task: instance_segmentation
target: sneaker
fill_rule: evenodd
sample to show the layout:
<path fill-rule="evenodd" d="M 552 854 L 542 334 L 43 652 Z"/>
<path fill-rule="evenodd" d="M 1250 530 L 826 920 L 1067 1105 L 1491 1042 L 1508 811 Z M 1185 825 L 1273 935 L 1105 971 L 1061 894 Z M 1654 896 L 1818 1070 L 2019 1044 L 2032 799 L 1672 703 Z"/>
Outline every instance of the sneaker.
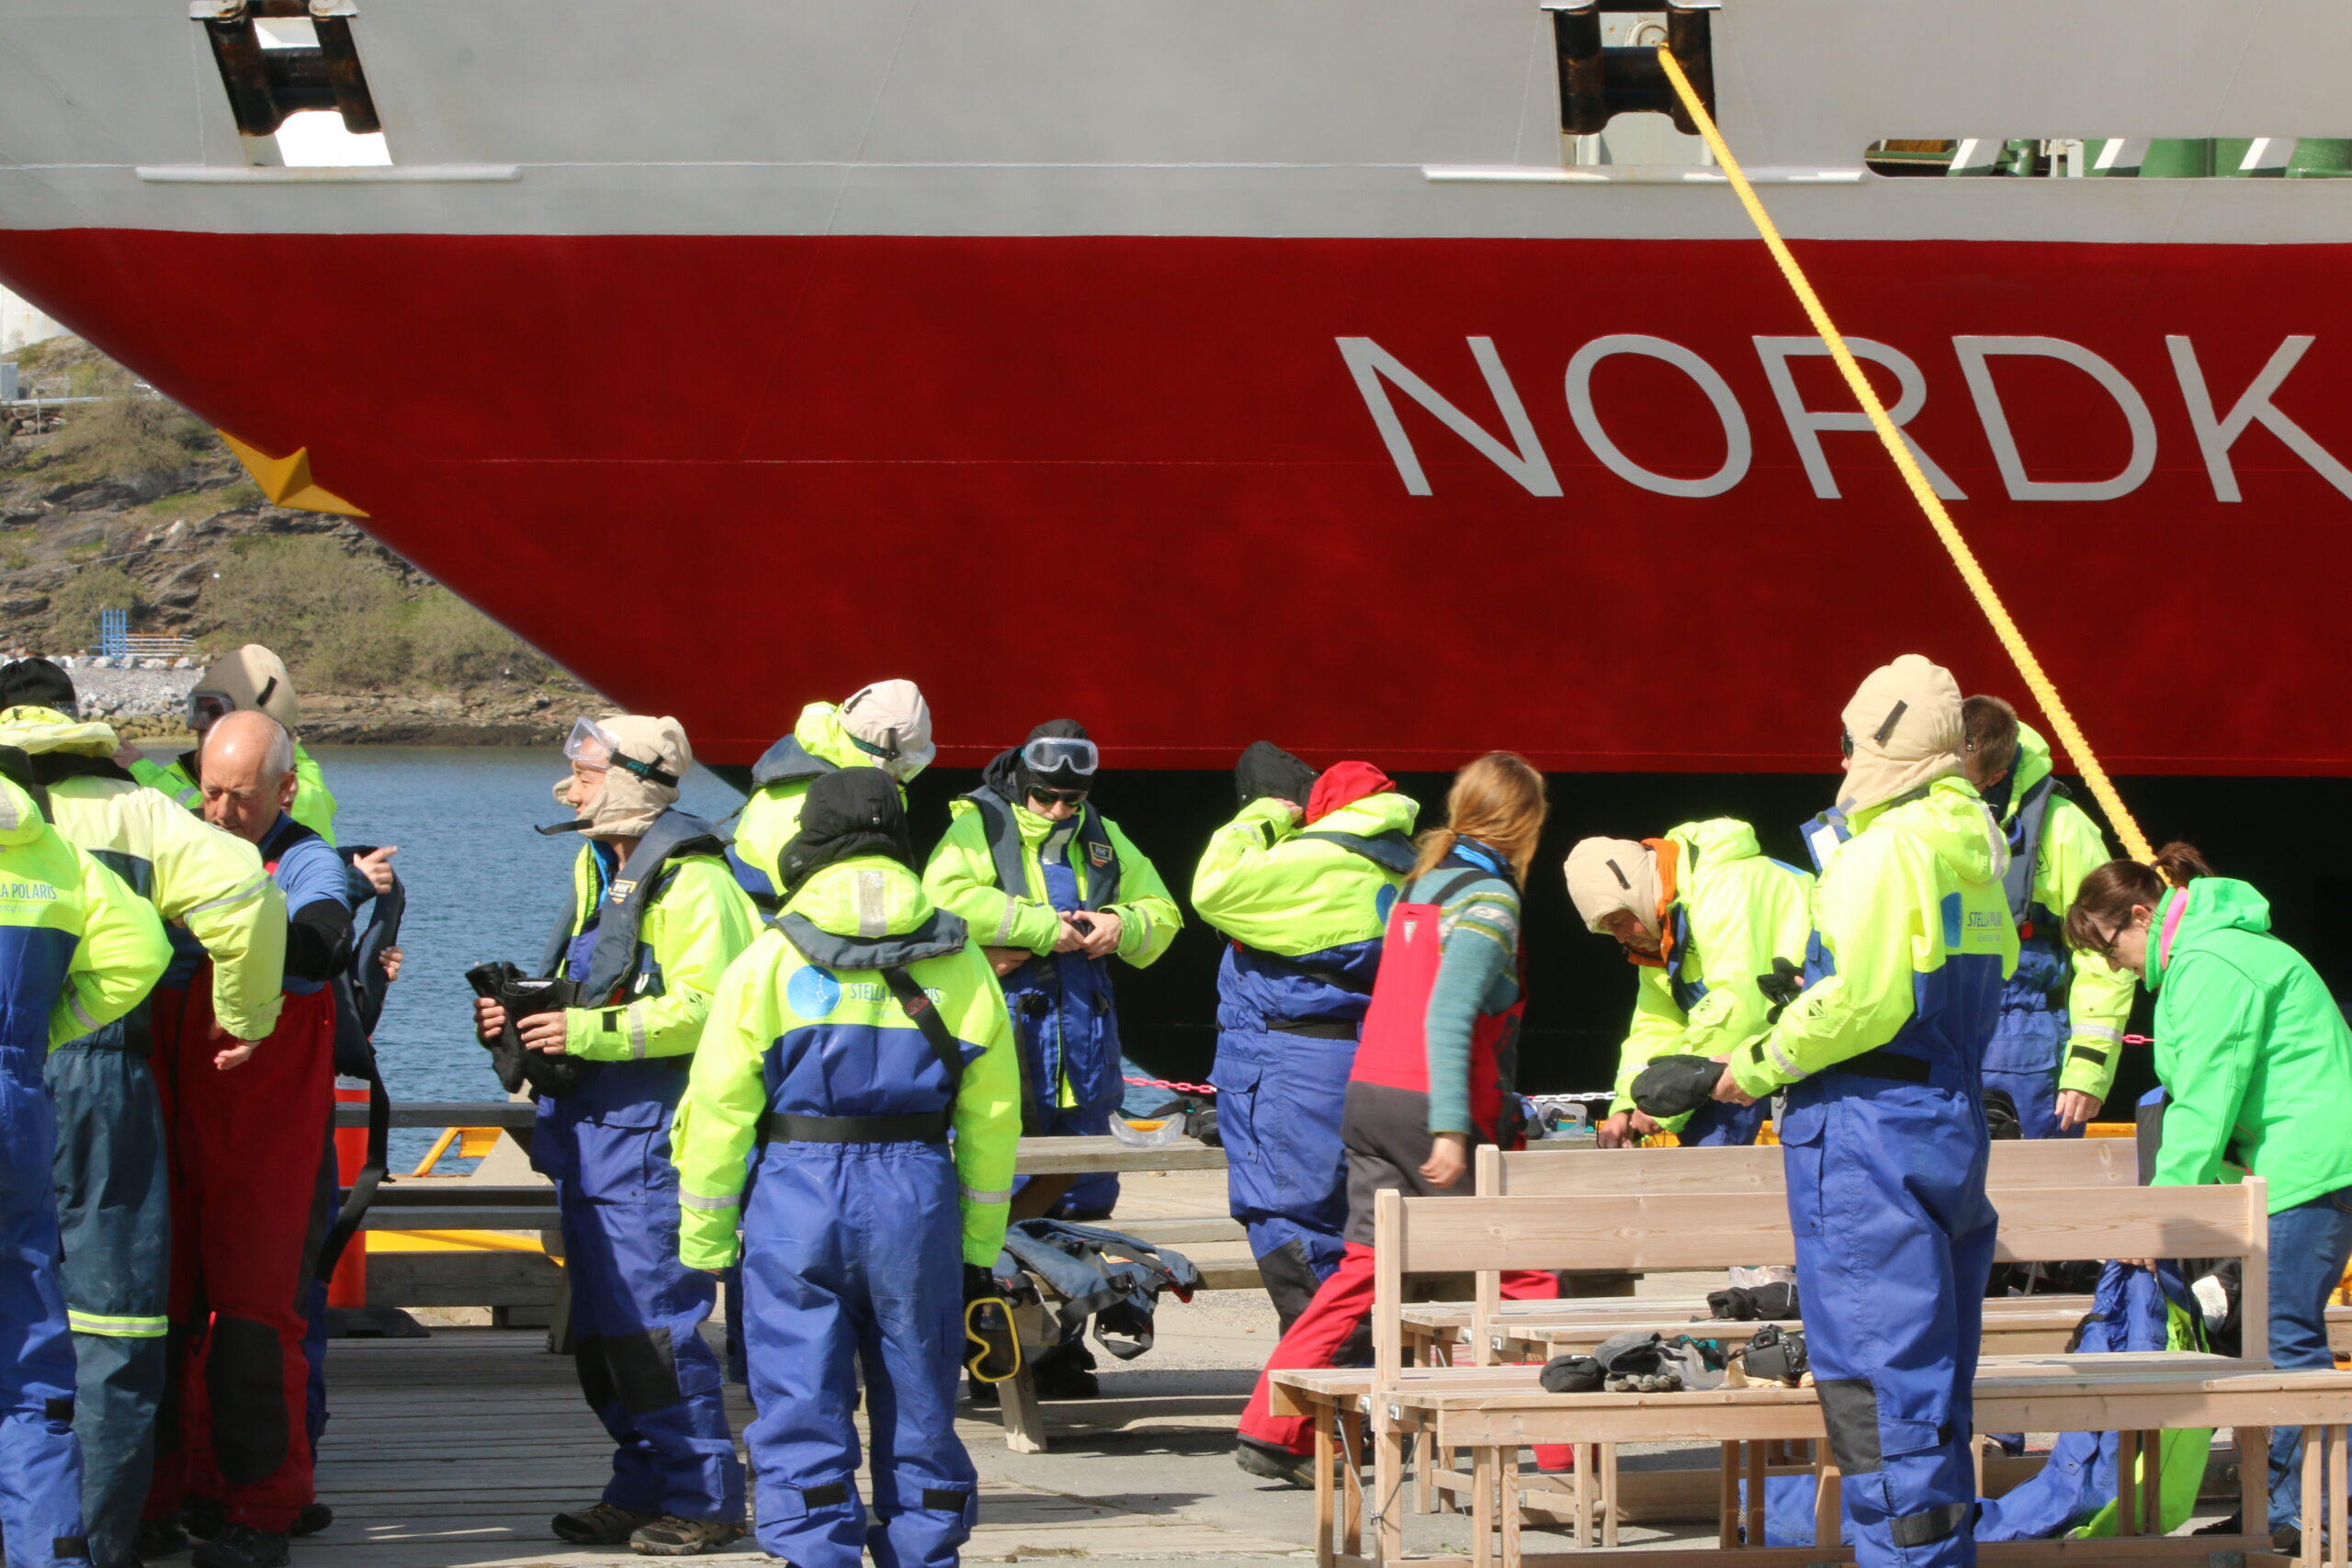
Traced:
<path fill-rule="evenodd" d="M 1315 1485 L 1313 1455 L 1296 1453 L 1247 1438 L 1241 1438 L 1234 1453 L 1238 1466 L 1250 1475 L 1311 1491 Z"/>
<path fill-rule="evenodd" d="M 189 1551 L 191 1543 L 189 1535 L 177 1521 L 168 1518 L 141 1519 L 136 1527 L 132 1546 L 134 1555 L 143 1561 L 175 1556 Z"/>
<path fill-rule="evenodd" d="M 724 1549 L 746 1535 L 745 1526 L 740 1521 L 693 1518 L 666 1514 L 656 1520 L 635 1530 L 628 1540 L 631 1550 L 640 1554 L 673 1556 L 693 1555 Z"/>
<path fill-rule="evenodd" d="M 234 1522 L 223 1525 L 214 1538 L 196 1545 L 192 1559 L 193 1568 L 285 1568 L 290 1562 L 288 1537 L 285 1532 L 262 1530 Z"/>
<path fill-rule="evenodd" d="M 288 1528 L 288 1535 L 298 1538 L 317 1534 L 331 1527 L 335 1517 L 330 1506 L 314 1500 L 303 1506 Z"/>
<path fill-rule="evenodd" d="M 183 1500 L 180 1519 L 189 1536 L 205 1540 L 215 1540 L 229 1521 L 225 1503 L 220 1499 L 191 1495 Z"/>
<path fill-rule="evenodd" d="M 558 1514 L 551 1521 L 551 1529 L 557 1538 L 571 1544 L 588 1546 L 618 1546 L 628 1543 L 636 1530 L 659 1519 L 658 1514 L 632 1510 L 602 1501 L 586 1508 Z"/>

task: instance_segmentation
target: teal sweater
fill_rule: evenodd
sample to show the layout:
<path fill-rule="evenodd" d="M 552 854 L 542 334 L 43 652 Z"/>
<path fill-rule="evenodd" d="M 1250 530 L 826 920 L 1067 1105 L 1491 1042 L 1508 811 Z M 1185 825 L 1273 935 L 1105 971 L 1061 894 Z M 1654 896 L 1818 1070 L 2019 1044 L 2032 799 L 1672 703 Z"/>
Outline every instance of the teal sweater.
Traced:
<path fill-rule="evenodd" d="M 1470 1099 L 1472 1037 L 1476 1017 L 1504 1010 L 1518 998 L 1515 961 L 1520 942 L 1521 895 L 1505 875 L 1488 875 L 1465 885 L 1442 905 L 1440 968 L 1428 1002 L 1424 1022 L 1429 1079 L 1428 1131 L 1476 1135 Z M 1438 887 L 1459 874 L 1463 867 L 1442 865 L 1410 884 L 1405 901 L 1430 902 Z M 1473 859 L 1501 861 L 1480 846 L 1464 844 Z"/>

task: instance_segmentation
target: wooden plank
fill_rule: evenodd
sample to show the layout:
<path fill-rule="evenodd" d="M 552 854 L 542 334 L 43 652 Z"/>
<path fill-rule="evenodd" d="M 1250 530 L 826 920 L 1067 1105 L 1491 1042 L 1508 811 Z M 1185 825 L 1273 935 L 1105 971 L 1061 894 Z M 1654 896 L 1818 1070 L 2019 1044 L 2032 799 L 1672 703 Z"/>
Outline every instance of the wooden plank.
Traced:
<path fill-rule="evenodd" d="M 514 1251 L 377 1252 L 368 1258 L 368 1287 L 369 1304 L 390 1306 L 520 1306 L 550 1304 L 561 1275 L 560 1267 L 543 1254 Z"/>
<path fill-rule="evenodd" d="M 1783 1156 L 1776 1146 L 1635 1149 L 1531 1149 L 1497 1155 L 1492 1179 L 1481 1169 L 1476 1190 L 1481 1195 L 1544 1196 L 1657 1195 L 1681 1192 L 1784 1193 Z M 1987 1189 L 2137 1185 L 2136 1139 L 2005 1140 L 1992 1146 Z"/>
<path fill-rule="evenodd" d="M 1719 1267 L 1733 1258 L 1752 1264 L 1792 1264 L 1796 1255 L 1784 1201 L 1775 1194 L 1683 1194 L 1617 1196 L 1605 1205 L 1570 1205 L 1550 1198 L 1416 1198 L 1404 1200 L 1397 1230 L 1405 1273 L 1468 1272 L 1501 1269 L 1669 1269 Z M 2240 1187 L 2184 1187 L 2155 1190 L 2120 1188 L 2021 1189 L 2007 1192 L 1996 1257 L 2002 1261 L 2051 1261 L 2109 1257 L 2248 1257 L 2264 1245 L 2259 1226 L 2249 1235 L 2248 1202 Z"/>

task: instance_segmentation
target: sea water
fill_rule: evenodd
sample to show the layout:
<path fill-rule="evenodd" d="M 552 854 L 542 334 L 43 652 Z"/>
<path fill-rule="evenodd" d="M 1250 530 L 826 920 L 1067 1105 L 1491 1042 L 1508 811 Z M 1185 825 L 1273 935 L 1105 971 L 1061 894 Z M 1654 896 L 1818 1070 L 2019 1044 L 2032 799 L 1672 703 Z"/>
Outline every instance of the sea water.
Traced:
<path fill-rule="evenodd" d="M 485 1101 L 505 1098 L 471 1026 L 473 998 L 463 974 L 476 964 L 504 959 L 536 974 L 551 927 L 564 907 L 581 840 L 575 833 L 543 838 L 533 828 L 571 819 L 550 793 L 568 769 L 558 749 L 311 747 L 338 803 L 336 833 L 343 845 L 398 845 L 393 863 L 407 893 L 401 977 L 390 987 L 374 1038 L 380 1070 L 394 1101 Z M 680 808 L 729 825 L 743 797 L 716 776 L 697 766 L 683 783 Z M 429 1130 L 394 1130 L 391 1169 L 410 1170 L 438 1134 Z M 453 1175 L 469 1168 L 452 1154 L 435 1168 Z"/>

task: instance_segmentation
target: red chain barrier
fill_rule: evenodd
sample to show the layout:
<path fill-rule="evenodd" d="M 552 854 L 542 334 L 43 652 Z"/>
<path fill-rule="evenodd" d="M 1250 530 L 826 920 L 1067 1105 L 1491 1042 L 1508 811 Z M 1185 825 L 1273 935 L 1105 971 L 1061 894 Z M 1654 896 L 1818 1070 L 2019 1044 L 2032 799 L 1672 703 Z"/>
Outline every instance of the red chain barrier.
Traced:
<path fill-rule="evenodd" d="M 1214 1085 L 1191 1083 L 1158 1078 L 1125 1077 L 1123 1081 L 1131 1086 L 1164 1088 L 1181 1092 L 1215 1095 L 1217 1091 Z"/>

